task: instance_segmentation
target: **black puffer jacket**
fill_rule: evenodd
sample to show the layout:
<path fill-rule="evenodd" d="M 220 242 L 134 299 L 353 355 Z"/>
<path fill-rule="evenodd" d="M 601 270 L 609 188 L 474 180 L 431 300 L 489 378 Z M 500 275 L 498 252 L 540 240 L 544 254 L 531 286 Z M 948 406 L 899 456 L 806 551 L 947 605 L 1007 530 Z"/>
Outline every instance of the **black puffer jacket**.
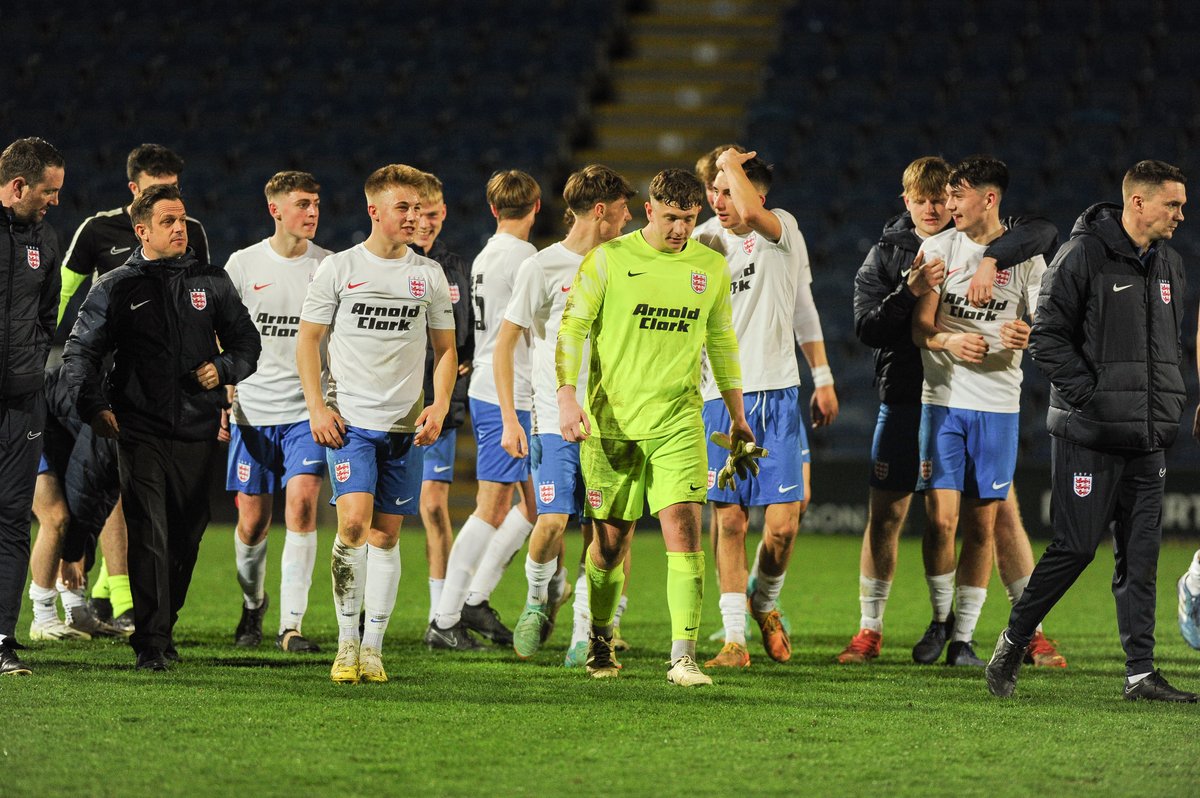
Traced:
<path fill-rule="evenodd" d="M 1070 238 L 1044 274 L 1030 345 L 1031 357 L 1052 384 L 1047 423 L 1052 435 L 1092 449 L 1117 452 L 1149 452 L 1167 448 L 1174 442 L 1187 398 L 1182 370 L 1184 355 L 1180 337 L 1184 314 L 1185 281 L 1181 257 L 1163 241 L 1156 242 L 1142 260 L 1121 225 L 1122 207 L 1106 203 L 1091 206 L 1077 221 Z"/>
<path fill-rule="evenodd" d="M 43 223 L 19 223 L 9 208 L 0 206 L 0 227 L 3 231 L 3 239 L 0 243 L 0 376 L 0 399 L 27 395 L 42 387 L 45 367 L 56 323 L 61 261 L 57 236 L 51 227 Z"/>
<path fill-rule="evenodd" d="M 253 373 L 262 347 L 259 334 L 224 270 L 198 262 L 191 250 L 179 258 L 146 261 L 138 247 L 125 265 L 101 277 L 88 294 L 64 350 L 65 378 L 75 396 L 80 417 L 87 422 L 108 406 L 98 378 L 102 358 L 110 351 L 114 353 L 114 365 L 108 376 L 107 395 L 123 433 L 129 431 L 180 440 L 198 441 L 215 438 L 220 418 L 219 409 L 226 404 L 224 385 L 236 383 Z M 209 390 L 201 389 L 192 372 L 209 360 L 216 366 L 222 386 Z"/>
<path fill-rule="evenodd" d="M 453 253 L 440 239 L 435 241 L 427 257 L 438 262 L 444 271 L 450 291 L 455 325 L 455 336 L 458 361 L 460 365 L 471 362 L 474 354 L 474 326 L 470 287 L 470 264 L 455 253 Z M 451 399 L 451 405 L 444 422 L 444 429 L 456 429 L 462 426 L 465 420 L 468 401 L 467 393 L 470 377 L 469 372 L 457 376 Z M 424 402 L 427 407 L 434 402 L 433 374 L 434 358 L 432 343 L 428 343 L 427 348 L 424 384 Z"/>
<path fill-rule="evenodd" d="M 917 300 L 906 284 L 907 273 L 922 243 L 907 212 L 893 218 L 885 225 L 879 241 L 869 252 L 855 279 L 854 301 L 855 331 L 860 341 L 875 349 L 875 380 L 881 401 L 890 404 L 911 404 L 920 402 L 923 374 L 920 350 L 912 341 L 911 319 Z M 1058 233 L 1053 223 L 1037 217 L 1011 217 L 1003 221 L 1007 232 L 988 246 L 984 256 L 996 258 L 999 270 L 1013 267 L 1041 253 L 1048 261 L 1057 249 Z"/>

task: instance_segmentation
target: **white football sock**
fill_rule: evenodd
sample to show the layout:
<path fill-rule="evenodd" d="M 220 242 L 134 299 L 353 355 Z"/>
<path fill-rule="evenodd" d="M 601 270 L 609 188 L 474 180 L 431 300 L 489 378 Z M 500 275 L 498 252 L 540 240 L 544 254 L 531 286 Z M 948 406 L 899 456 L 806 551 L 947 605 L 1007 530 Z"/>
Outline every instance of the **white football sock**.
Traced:
<path fill-rule="evenodd" d="M 559 572 L 557 556 L 547 563 L 538 563 L 528 554 L 525 564 L 525 572 L 528 584 L 527 603 L 545 605 L 548 601 L 549 584 Z"/>
<path fill-rule="evenodd" d="M 56 598 L 57 600 L 59 593 L 54 587 L 41 587 L 31 581 L 28 594 L 33 606 L 33 619 L 35 623 L 42 624 L 52 623 L 59 620 L 57 612 Z"/>
<path fill-rule="evenodd" d="M 479 564 L 464 603 L 474 606 L 488 600 L 501 579 L 509 564 L 521 548 L 533 529 L 533 524 L 528 521 L 519 508 L 514 506 L 493 536 Z"/>
<path fill-rule="evenodd" d="M 430 577 L 428 580 L 430 603 L 428 617 L 428 622 L 433 622 L 436 611 L 443 589 L 445 583 L 445 579 L 437 579 Z"/>
<path fill-rule="evenodd" d="M 961 585 L 955 589 L 955 621 L 952 641 L 968 642 L 972 640 L 975 628 L 987 595 L 987 588 Z"/>
<path fill-rule="evenodd" d="M 745 634 L 746 626 L 746 601 L 744 593 L 738 592 L 720 593 L 719 606 L 724 625 L 726 643 L 736 643 L 744 646 L 746 642 Z"/>
<path fill-rule="evenodd" d="M 279 634 L 290 628 L 301 632 L 303 619 L 306 612 L 317 550 L 317 532 L 303 533 L 287 530 L 281 561 L 279 600 L 280 617 Z"/>
<path fill-rule="evenodd" d="M 673 640 L 671 649 L 670 662 L 674 663 L 683 656 L 689 656 L 695 659 L 697 642 L 694 640 L 681 639 L 677 640 Z"/>
<path fill-rule="evenodd" d="M 366 585 L 364 599 L 364 608 L 366 613 L 365 624 L 362 640 L 362 647 L 380 650 L 385 632 L 395 605 L 401 574 L 401 561 L 398 545 L 385 549 L 368 544 L 366 564 Z"/>
<path fill-rule="evenodd" d="M 860 574 L 860 603 L 861 609 L 860 628 L 869 629 L 876 632 L 881 632 L 885 607 L 890 594 L 892 581 L 870 578 Z"/>
<path fill-rule="evenodd" d="M 1126 677 L 1126 684 L 1131 687 L 1151 675 L 1151 671 L 1143 673 L 1132 675 Z"/>
<path fill-rule="evenodd" d="M 573 627 L 571 641 L 571 646 L 580 641 L 587 641 L 591 627 L 590 620 L 590 610 L 588 594 L 588 583 L 586 573 L 581 573 L 576 579 L 573 604 Z"/>
<path fill-rule="evenodd" d="M 620 599 L 614 615 L 614 627 L 619 627 L 621 619 L 628 605 L 628 596 L 623 594 Z"/>
<path fill-rule="evenodd" d="M 345 640 L 360 641 L 359 616 L 363 606 L 364 589 L 366 580 L 367 546 L 351 547 L 336 538 L 333 545 L 332 564 L 333 596 L 339 631 L 339 643 Z"/>
<path fill-rule="evenodd" d="M 1005 585 L 1006 592 L 1010 601 L 1010 605 L 1015 605 L 1022 595 L 1031 577 L 1027 576 Z M 1042 624 L 1038 623 L 1035 631 L 1040 632 L 1043 630 Z"/>
<path fill-rule="evenodd" d="M 1186 576 L 1185 583 L 1186 587 L 1193 596 L 1200 595 L 1200 549 L 1195 554 Z"/>
<path fill-rule="evenodd" d="M 265 538 L 254 546 L 244 544 L 235 531 L 234 537 L 235 549 L 235 560 L 238 582 L 242 589 L 245 608 L 257 609 L 263 601 L 266 570 L 267 541 Z"/>
<path fill-rule="evenodd" d="M 455 538 L 448 558 L 446 575 L 434 619 L 437 626 L 443 629 L 447 629 L 457 624 L 461 618 L 461 611 L 470 583 L 496 529 L 475 515 L 471 514 Z"/>
<path fill-rule="evenodd" d="M 756 575 L 756 584 L 754 593 L 751 597 L 752 608 L 754 612 L 763 613 L 769 612 L 775 608 L 786 577 L 786 572 L 777 576 L 772 576 L 759 572 Z"/>
<path fill-rule="evenodd" d="M 927 574 L 925 578 L 928 586 L 933 613 L 933 620 L 940 622 L 945 622 L 949 616 L 954 597 L 955 574 L 953 571 L 945 574 L 931 576 Z"/>

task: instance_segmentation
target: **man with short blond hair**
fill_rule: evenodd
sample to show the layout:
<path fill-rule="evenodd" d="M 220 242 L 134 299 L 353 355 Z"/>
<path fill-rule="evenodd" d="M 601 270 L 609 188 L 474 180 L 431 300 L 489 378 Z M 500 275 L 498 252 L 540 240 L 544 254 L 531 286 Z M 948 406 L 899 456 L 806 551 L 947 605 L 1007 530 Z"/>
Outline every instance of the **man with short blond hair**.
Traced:
<path fill-rule="evenodd" d="M 328 257 L 317 268 L 301 313 L 297 347 L 297 363 L 314 439 L 325 448 L 339 524 L 332 554 L 333 592 L 339 630 L 339 647 L 329 675 L 334 683 L 383 682 L 388 679 L 382 663 L 382 640 L 394 608 L 400 577 L 398 534 L 404 518 L 418 510 L 424 448 L 438 439 L 457 371 L 452 306 L 444 275 L 438 264 L 408 249 L 415 236 L 427 179 L 422 171 L 395 163 L 374 171 L 364 185 L 372 232 L 363 243 Z M 426 407 L 422 399 L 425 350 L 430 339 L 435 349 L 434 403 Z M 328 338 L 329 383 L 322 384 L 322 343 Z M 367 613 L 361 636 L 358 615 Z"/>

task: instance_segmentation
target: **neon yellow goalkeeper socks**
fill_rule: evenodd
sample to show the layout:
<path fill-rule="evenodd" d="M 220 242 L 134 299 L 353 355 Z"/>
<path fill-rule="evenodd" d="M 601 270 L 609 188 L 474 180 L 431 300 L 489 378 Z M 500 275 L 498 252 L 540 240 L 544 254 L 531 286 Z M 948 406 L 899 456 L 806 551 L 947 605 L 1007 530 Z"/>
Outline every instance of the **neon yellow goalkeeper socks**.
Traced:
<path fill-rule="evenodd" d="M 672 627 L 672 640 L 697 640 L 703 599 L 705 556 L 703 551 L 696 552 L 667 552 L 667 595 Z"/>

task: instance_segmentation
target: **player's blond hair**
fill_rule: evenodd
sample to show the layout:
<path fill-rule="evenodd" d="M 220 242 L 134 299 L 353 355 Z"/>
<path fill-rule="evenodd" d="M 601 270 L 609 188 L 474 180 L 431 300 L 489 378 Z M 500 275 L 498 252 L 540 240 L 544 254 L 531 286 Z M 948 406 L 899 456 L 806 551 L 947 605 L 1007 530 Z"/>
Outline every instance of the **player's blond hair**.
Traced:
<path fill-rule="evenodd" d="M 567 180 L 563 192 L 563 198 L 567 208 L 563 218 L 569 225 L 576 218 L 588 214 L 597 203 L 610 203 L 622 198 L 628 199 L 636 195 L 636 190 L 627 179 L 609 167 L 597 164 L 591 164 L 571 174 Z"/>
<path fill-rule="evenodd" d="M 486 196 L 488 204 L 496 210 L 497 216 L 499 220 L 521 219 L 529 214 L 541 198 L 540 186 L 534 178 L 527 173 L 513 169 L 495 172 L 489 180 L 486 187 Z"/>
<path fill-rule="evenodd" d="M 369 202 L 373 201 L 376 196 L 387 189 L 395 187 L 411 187 L 421 196 L 425 196 L 427 179 L 425 172 L 404 164 L 390 164 L 374 171 L 367 179 L 364 186 L 364 190 Z"/>
<path fill-rule="evenodd" d="M 726 150 L 732 148 L 739 152 L 743 153 L 747 150 L 740 144 L 732 143 L 717 146 L 699 158 L 696 163 L 695 174 L 702 182 L 706 188 L 712 185 L 719 170 L 716 165 L 717 158 Z"/>
<path fill-rule="evenodd" d="M 912 161 L 906 168 L 902 176 L 902 195 L 912 199 L 928 199 L 944 196 L 951 172 L 951 167 L 947 161 L 939 156 L 925 156 Z"/>
<path fill-rule="evenodd" d="M 293 191 L 300 191 L 308 193 L 319 194 L 320 186 L 313 175 L 307 172 L 289 170 L 276 173 L 267 182 L 264 189 L 265 194 L 268 200 L 285 195 Z"/>
<path fill-rule="evenodd" d="M 423 204 L 434 205 L 444 201 L 444 187 L 442 182 L 437 176 L 429 172 L 425 172 L 425 186 L 421 193 L 421 199 Z"/>

